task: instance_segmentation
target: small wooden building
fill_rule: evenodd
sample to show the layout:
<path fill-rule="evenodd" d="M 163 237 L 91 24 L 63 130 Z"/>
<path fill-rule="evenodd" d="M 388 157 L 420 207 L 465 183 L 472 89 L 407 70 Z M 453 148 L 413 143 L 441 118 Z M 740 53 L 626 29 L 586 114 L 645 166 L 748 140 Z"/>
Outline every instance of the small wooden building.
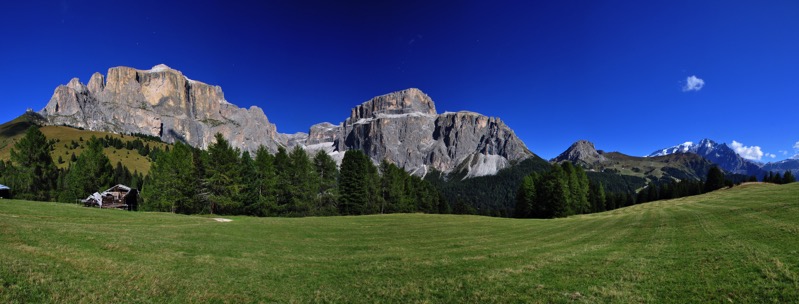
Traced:
<path fill-rule="evenodd" d="M 118 184 L 100 193 L 96 192 L 82 201 L 86 207 L 112 208 L 133 211 L 137 210 L 138 190 L 124 185 Z"/>

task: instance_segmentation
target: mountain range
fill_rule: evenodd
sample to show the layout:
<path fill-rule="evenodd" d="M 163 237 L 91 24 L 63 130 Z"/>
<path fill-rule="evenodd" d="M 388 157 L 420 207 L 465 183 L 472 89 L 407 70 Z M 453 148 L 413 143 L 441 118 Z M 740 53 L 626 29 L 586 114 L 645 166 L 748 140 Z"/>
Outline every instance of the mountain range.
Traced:
<path fill-rule="evenodd" d="M 627 155 L 619 152 L 607 152 L 596 149 L 593 143 L 584 140 L 580 140 L 571 145 L 568 149 L 549 162 L 556 163 L 569 162 L 584 167 L 588 172 L 589 176 L 593 175 L 595 179 L 601 180 L 605 186 L 615 192 L 633 192 L 651 183 L 659 183 L 684 180 L 702 180 L 714 164 L 702 156 L 692 153 L 667 154 L 650 157 L 639 157 Z M 624 175 L 625 179 L 613 178 Z"/>
<path fill-rule="evenodd" d="M 181 141 L 200 148 L 208 148 L 216 133 L 221 133 L 233 146 L 245 151 L 254 151 L 261 145 L 274 154 L 280 147 L 288 149 L 298 146 L 310 152 L 324 151 L 340 162 L 345 151 L 355 149 L 364 151 L 375 163 L 387 160 L 418 176 L 424 176 L 431 172 L 454 175 L 462 179 L 491 175 L 533 157 L 537 158 L 501 119 L 467 111 L 438 113 L 433 100 L 419 89 L 411 88 L 374 97 L 355 106 L 339 124 L 323 122 L 310 126 L 307 133 L 284 134 L 277 131 L 277 126 L 270 121 L 259 107 L 241 108 L 227 101 L 221 88 L 188 78 L 179 71 L 161 64 L 147 70 L 140 70 L 129 67 L 111 67 L 106 74 L 94 73 L 86 85 L 76 78 L 56 88 L 48 104 L 39 113 L 47 125 L 64 125 L 96 131 L 156 136 L 167 142 Z M 550 162 L 571 161 L 582 166 L 595 174 L 614 174 L 627 176 L 637 179 L 628 187 L 633 189 L 649 182 L 666 180 L 701 179 L 713 163 L 728 173 L 760 176 L 767 171 L 792 171 L 799 174 L 799 158 L 764 164 L 744 159 L 726 144 L 704 139 L 697 143 L 689 142 L 655 151 L 645 157 L 630 156 L 621 153 L 596 150 L 591 142 L 579 141 Z"/>
<path fill-rule="evenodd" d="M 742 157 L 733 149 L 725 143 L 718 143 L 709 139 L 703 139 L 697 143 L 689 142 L 667 148 L 660 149 L 651 153 L 646 157 L 656 157 L 665 155 L 690 153 L 699 155 L 716 164 L 726 172 L 751 176 L 762 177 L 764 173 L 771 171 L 777 172 L 792 171 L 793 175 L 799 173 L 799 158 L 795 157 L 790 159 L 776 162 L 762 163 L 746 159 Z"/>
<path fill-rule="evenodd" d="M 226 100 L 221 88 L 188 78 L 179 71 L 161 64 L 146 71 L 127 67 L 116 67 L 109 69 L 106 75 L 94 73 L 86 85 L 76 78 L 57 88 L 45 108 L 38 112 L 51 125 L 64 125 L 91 130 L 127 134 L 141 134 L 160 137 L 165 142 L 181 141 L 200 148 L 206 148 L 211 144 L 216 133 L 221 133 L 233 146 L 245 151 L 253 151 L 262 145 L 274 153 L 281 147 L 290 149 L 299 146 L 312 152 L 324 151 L 340 162 L 345 151 L 352 149 L 362 150 L 375 162 L 387 160 L 416 175 L 423 176 L 432 171 L 444 173 L 463 172 L 467 178 L 495 174 L 499 171 L 534 155 L 504 122 L 497 118 L 466 111 L 438 113 L 431 98 L 418 89 L 412 88 L 375 97 L 351 109 L 349 116 L 337 125 L 325 122 L 310 126 L 308 133 L 280 134 L 260 108 L 253 106 L 248 109 L 240 108 Z"/>

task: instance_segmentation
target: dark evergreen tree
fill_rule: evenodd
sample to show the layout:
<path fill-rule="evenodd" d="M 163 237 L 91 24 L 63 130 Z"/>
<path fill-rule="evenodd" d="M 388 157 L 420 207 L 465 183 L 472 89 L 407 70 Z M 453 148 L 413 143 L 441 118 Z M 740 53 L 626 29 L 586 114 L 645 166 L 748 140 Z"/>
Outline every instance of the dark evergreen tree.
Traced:
<path fill-rule="evenodd" d="M 209 156 L 209 160 L 207 170 L 208 187 L 212 213 L 223 214 L 234 214 L 239 213 L 242 206 L 240 202 L 235 199 L 237 193 L 242 189 L 241 179 L 238 173 L 240 157 L 240 153 L 238 149 L 234 149 L 224 137 L 218 132 L 215 136 L 215 142 L 209 146 L 208 150 Z"/>
<path fill-rule="evenodd" d="M 380 170 L 382 174 L 381 181 L 381 192 L 383 204 L 379 208 L 379 213 L 412 212 L 415 208 L 411 201 L 416 199 L 408 196 L 406 192 L 406 181 L 407 173 L 392 163 L 383 160 L 380 165 Z"/>
<path fill-rule="evenodd" d="M 250 207 L 249 214 L 260 216 L 275 215 L 277 200 L 277 177 L 274 166 L 274 157 L 268 152 L 264 146 L 259 146 L 256 152 L 255 162 L 256 174 L 255 178 L 258 186 L 258 203 Z"/>
<path fill-rule="evenodd" d="M 75 199 L 84 198 L 95 192 L 104 190 L 112 186 L 113 180 L 113 168 L 108 158 L 103 152 L 103 144 L 96 137 L 92 136 L 87 143 L 87 148 L 78 156 L 76 161 L 69 169 L 64 181 L 65 187 L 61 194 L 61 201 L 68 202 L 74 202 Z"/>
<path fill-rule="evenodd" d="M 291 163 L 287 151 L 281 145 L 274 157 L 274 169 L 276 173 L 275 197 L 276 197 L 275 213 L 280 214 L 284 214 L 288 211 L 288 207 L 291 203 L 292 197 L 293 197 L 294 187 L 290 182 L 290 177 Z"/>
<path fill-rule="evenodd" d="M 158 159 L 152 166 L 145 186 L 141 193 L 143 201 L 138 208 L 147 211 L 157 211 L 190 214 L 199 213 L 204 206 L 199 205 L 196 199 L 196 193 L 197 177 L 193 163 L 191 147 L 178 141 L 170 152 L 159 155 Z"/>
<path fill-rule="evenodd" d="M 517 192 L 515 213 L 515 217 L 520 218 L 534 217 L 533 210 L 536 203 L 536 186 L 537 174 L 533 172 L 532 174 L 524 177 L 520 186 Z"/>
<path fill-rule="evenodd" d="M 339 210 L 340 214 L 345 215 L 362 214 L 369 202 L 369 185 L 367 181 L 368 168 L 366 166 L 369 161 L 367 156 L 362 152 L 358 150 L 349 150 L 345 152 L 340 169 L 339 186 L 340 195 L 339 204 Z"/>
<path fill-rule="evenodd" d="M 783 184 L 787 184 L 792 183 L 796 181 L 795 178 L 790 170 L 786 171 L 785 171 L 782 181 Z"/>
<path fill-rule="evenodd" d="M 34 126 L 29 128 L 23 137 L 18 141 L 14 145 L 10 152 L 10 158 L 13 165 L 13 176 L 8 182 L 14 191 L 17 198 L 45 201 L 49 201 L 53 197 L 58 175 L 57 168 L 50 154 L 50 152 L 54 146 L 54 142 L 48 140 L 38 127 Z"/>
<path fill-rule="evenodd" d="M 237 201 L 241 202 L 242 206 L 241 212 L 248 215 L 259 215 L 255 212 L 258 208 L 259 202 L 259 193 L 258 174 L 253 160 L 248 151 L 242 153 L 237 172 L 241 187 L 236 196 Z"/>
<path fill-rule="evenodd" d="M 712 166 L 709 171 L 705 182 L 704 191 L 709 192 L 724 188 L 725 186 L 725 177 L 723 173 L 717 166 Z"/>
<path fill-rule="evenodd" d="M 315 214 L 324 215 L 333 215 L 338 214 L 337 200 L 338 192 L 338 170 L 335 162 L 325 151 L 319 151 L 315 156 L 313 162 L 318 180 L 318 186 L 316 198 Z"/>
<path fill-rule="evenodd" d="M 603 186 L 600 182 L 599 184 L 595 183 L 589 183 L 589 200 L 592 207 L 590 212 L 601 212 L 606 211 L 606 197 Z"/>
<path fill-rule="evenodd" d="M 290 163 L 288 174 L 288 181 L 293 187 L 293 189 L 289 205 L 289 215 L 296 216 L 305 216 L 311 214 L 311 208 L 317 193 L 319 180 L 314 167 L 304 149 L 296 145 L 289 155 Z"/>

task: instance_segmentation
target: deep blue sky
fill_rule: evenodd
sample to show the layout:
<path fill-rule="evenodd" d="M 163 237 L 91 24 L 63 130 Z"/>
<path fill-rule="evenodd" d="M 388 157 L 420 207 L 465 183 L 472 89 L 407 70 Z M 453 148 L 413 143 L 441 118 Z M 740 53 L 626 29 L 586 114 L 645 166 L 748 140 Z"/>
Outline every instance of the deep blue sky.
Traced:
<path fill-rule="evenodd" d="M 84 84 L 94 71 L 105 73 L 109 67 L 124 66 L 146 69 L 163 62 L 191 78 L 223 87 L 227 100 L 241 107 L 260 106 L 281 133 L 295 133 L 321 121 L 340 123 L 354 106 L 374 96 L 411 87 L 420 88 L 435 100 L 438 112 L 468 110 L 502 118 L 534 152 L 547 159 L 557 155 L 578 139 L 588 139 L 601 149 L 642 156 L 660 148 L 705 138 L 761 149 L 761 161 L 781 160 L 799 152 L 799 1 L 467 1 L 258 1 L 241 4 L 237 1 L 3 1 L 0 5 L 0 82 L 3 88 L 1 121 L 8 121 L 30 108 L 43 109 L 56 87 L 78 76 Z M 703 80 L 700 90 L 685 90 L 690 75 Z"/>

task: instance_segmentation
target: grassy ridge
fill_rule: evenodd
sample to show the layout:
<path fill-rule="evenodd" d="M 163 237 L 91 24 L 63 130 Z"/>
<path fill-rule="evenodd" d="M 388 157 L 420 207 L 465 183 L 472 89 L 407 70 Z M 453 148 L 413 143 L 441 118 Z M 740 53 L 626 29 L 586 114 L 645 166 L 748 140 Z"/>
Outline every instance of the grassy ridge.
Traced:
<path fill-rule="evenodd" d="M 699 196 L 633 206 L 608 212 L 553 220 L 522 220 L 468 216 L 411 214 L 324 218 L 264 218 L 234 217 L 226 224 L 204 217 L 91 209 L 61 204 L 0 200 L 0 302 L 444 302 L 784 302 L 799 302 L 799 183 L 787 185 L 748 185 Z"/>
<path fill-rule="evenodd" d="M 125 143 L 139 139 L 150 145 L 151 149 L 157 147 L 162 150 L 166 148 L 167 144 L 131 136 L 124 136 L 117 134 L 105 132 L 83 130 L 62 126 L 44 126 L 39 129 L 49 140 L 58 140 L 50 154 L 55 162 L 60 156 L 64 162 L 55 164 L 62 169 L 68 167 L 70 158 L 73 153 L 77 156 L 85 149 L 86 143 L 92 136 L 102 138 L 107 136 L 120 139 Z M 28 116 L 23 115 L 0 126 L 0 160 L 9 160 L 11 150 L 16 142 L 23 137 L 28 128 L 36 124 Z M 135 150 L 119 149 L 111 147 L 103 149 L 113 166 L 120 162 L 132 172 L 137 171 L 146 175 L 149 171 L 151 163 L 149 158 L 141 156 Z M 73 141 L 78 142 L 81 146 L 74 149 L 64 147 Z"/>

